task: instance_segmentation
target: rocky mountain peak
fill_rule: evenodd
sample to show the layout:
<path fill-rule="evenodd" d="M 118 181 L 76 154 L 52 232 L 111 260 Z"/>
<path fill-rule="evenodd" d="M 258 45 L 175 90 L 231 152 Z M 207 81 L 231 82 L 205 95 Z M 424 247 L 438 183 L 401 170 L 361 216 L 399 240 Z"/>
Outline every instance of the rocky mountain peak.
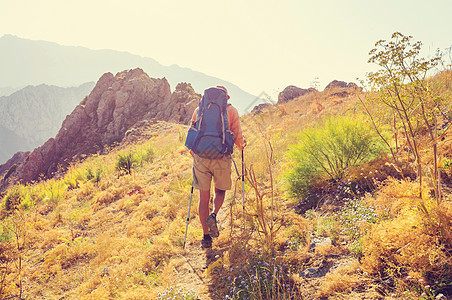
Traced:
<path fill-rule="evenodd" d="M 110 146 L 122 140 L 127 130 L 140 121 L 154 119 L 187 124 L 195 108 L 199 102 L 201 95 L 195 93 L 190 84 L 180 83 L 172 95 L 169 84 L 165 78 L 161 79 L 150 78 L 143 70 L 138 68 L 115 74 L 107 73 L 101 76 L 91 93 L 67 116 L 55 138 L 51 138 L 43 145 L 37 148 L 22 161 L 12 162 L 6 162 L 14 167 L 14 171 L 7 172 L 8 176 L 1 181 L 0 189 L 5 187 L 13 178 L 23 182 L 29 182 L 43 177 L 50 178 L 57 172 L 58 168 L 67 166 L 71 161 L 85 155 L 99 152 L 106 146 Z"/>
<path fill-rule="evenodd" d="M 196 93 L 190 83 L 181 82 L 177 85 L 175 90 L 172 94 L 168 104 L 165 110 L 161 111 L 156 117 L 158 119 L 176 123 L 189 124 L 194 110 L 198 106 L 202 96 Z"/>

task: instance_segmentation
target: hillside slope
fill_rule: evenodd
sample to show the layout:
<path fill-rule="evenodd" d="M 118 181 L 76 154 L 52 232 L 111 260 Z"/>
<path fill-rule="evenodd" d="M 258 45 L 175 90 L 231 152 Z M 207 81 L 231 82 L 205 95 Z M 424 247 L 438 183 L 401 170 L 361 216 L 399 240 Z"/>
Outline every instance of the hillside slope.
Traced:
<path fill-rule="evenodd" d="M 261 111 L 241 117 L 242 128 L 249 145 L 244 150 L 244 162 L 247 171 L 245 189 L 242 194 L 241 176 L 233 171 L 233 189 L 227 192 L 224 205 L 219 215 L 220 235 L 214 242 L 211 250 L 199 249 L 202 232 L 197 213 L 198 193 L 193 194 L 187 236 L 187 247 L 183 249 L 192 178 L 192 159 L 184 144 L 187 126 L 153 119 L 138 124 L 122 138 L 118 144 L 101 155 L 93 155 L 71 166 L 68 171 L 56 178 L 27 186 L 19 185 L 10 188 L 3 198 L 1 236 L 3 243 L 0 274 L 5 275 L 5 284 L 0 284 L 0 295 L 11 295 L 37 299 L 174 299 L 284 299 L 426 299 L 438 296 L 442 300 L 449 295 L 451 252 L 452 197 L 445 189 L 443 207 L 435 207 L 431 197 L 426 192 L 427 218 L 416 199 L 416 181 L 385 178 L 387 170 L 395 170 L 391 161 L 384 157 L 350 168 L 348 177 L 341 181 L 323 180 L 324 199 L 301 215 L 294 210 L 304 199 L 290 198 L 286 192 L 285 172 L 291 168 L 288 152 L 300 138 L 300 130 L 319 127 L 326 116 L 359 115 L 359 101 L 355 93 L 340 98 L 341 90 L 310 93 L 277 105 L 262 107 Z M 351 182 L 372 185 L 374 190 L 359 194 Z M 441 142 L 441 150 L 446 155 L 452 144 L 452 137 L 448 134 Z M 233 156 L 240 169 L 241 153 L 235 152 Z M 381 266 L 384 271 L 375 271 L 371 265 Z"/>

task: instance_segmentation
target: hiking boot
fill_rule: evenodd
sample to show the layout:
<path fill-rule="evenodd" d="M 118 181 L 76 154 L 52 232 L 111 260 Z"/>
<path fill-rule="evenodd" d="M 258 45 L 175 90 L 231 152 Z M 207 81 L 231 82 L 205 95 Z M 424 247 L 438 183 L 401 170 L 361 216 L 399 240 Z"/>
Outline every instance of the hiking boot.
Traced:
<path fill-rule="evenodd" d="M 207 217 L 206 222 L 209 228 L 209 232 L 210 236 L 215 238 L 219 236 L 219 231 L 217 226 L 216 215 L 217 214 L 213 213 Z"/>
<path fill-rule="evenodd" d="M 204 248 L 212 248 L 212 240 L 210 236 L 208 238 L 204 237 L 203 238 L 201 242 L 201 247 Z"/>

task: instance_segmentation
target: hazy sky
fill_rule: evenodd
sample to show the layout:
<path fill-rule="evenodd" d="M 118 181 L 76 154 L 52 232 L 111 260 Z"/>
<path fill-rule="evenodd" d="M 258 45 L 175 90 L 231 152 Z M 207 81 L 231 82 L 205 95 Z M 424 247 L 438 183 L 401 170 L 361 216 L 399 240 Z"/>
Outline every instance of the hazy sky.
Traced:
<path fill-rule="evenodd" d="M 273 96 L 289 84 L 305 88 L 310 87 L 315 77 L 319 78 L 321 89 L 332 80 L 355 81 L 373 68 L 367 61 L 369 52 L 377 40 L 390 38 L 392 32 L 399 31 L 423 42 L 426 56 L 434 52 L 436 48 L 442 49 L 452 46 L 452 0 L 380 0 L 376 1 L 358 0 L 284 0 L 280 1 L 254 0 L 182 0 L 178 1 L 166 0 L 122 0 L 0 0 L 0 35 L 11 34 L 24 38 L 51 41 L 64 45 L 81 46 L 93 49 L 110 49 L 124 51 L 155 59 L 164 65 L 178 64 L 235 83 L 243 89 L 256 95 L 265 92 Z"/>

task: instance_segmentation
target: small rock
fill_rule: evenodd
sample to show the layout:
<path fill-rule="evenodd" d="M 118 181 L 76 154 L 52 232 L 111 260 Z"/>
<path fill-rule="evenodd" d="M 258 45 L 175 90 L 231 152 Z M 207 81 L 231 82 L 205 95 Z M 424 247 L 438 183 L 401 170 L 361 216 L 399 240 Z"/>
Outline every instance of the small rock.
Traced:
<path fill-rule="evenodd" d="M 271 106 L 273 104 L 267 103 L 263 103 L 261 104 L 260 104 L 254 107 L 252 111 L 250 112 L 254 115 L 253 116 L 261 114 L 264 110 L 266 108 Z"/>
<path fill-rule="evenodd" d="M 313 252 L 316 247 L 323 245 L 327 245 L 331 246 L 332 244 L 332 240 L 328 237 L 326 238 L 315 238 L 311 240 L 310 249 L 310 250 L 308 251 Z"/>
<path fill-rule="evenodd" d="M 306 269 L 301 272 L 300 272 L 299 276 L 305 278 L 310 278 L 315 277 L 316 274 L 319 270 L 319 268 L 315 267 L 310 268 Z"/>
<path fill-rule="evenodd" d="M 435 298 L 435 300 L 447 300 L 446 296 L 440 293 L 441 294 L 438 294 Z"/>

